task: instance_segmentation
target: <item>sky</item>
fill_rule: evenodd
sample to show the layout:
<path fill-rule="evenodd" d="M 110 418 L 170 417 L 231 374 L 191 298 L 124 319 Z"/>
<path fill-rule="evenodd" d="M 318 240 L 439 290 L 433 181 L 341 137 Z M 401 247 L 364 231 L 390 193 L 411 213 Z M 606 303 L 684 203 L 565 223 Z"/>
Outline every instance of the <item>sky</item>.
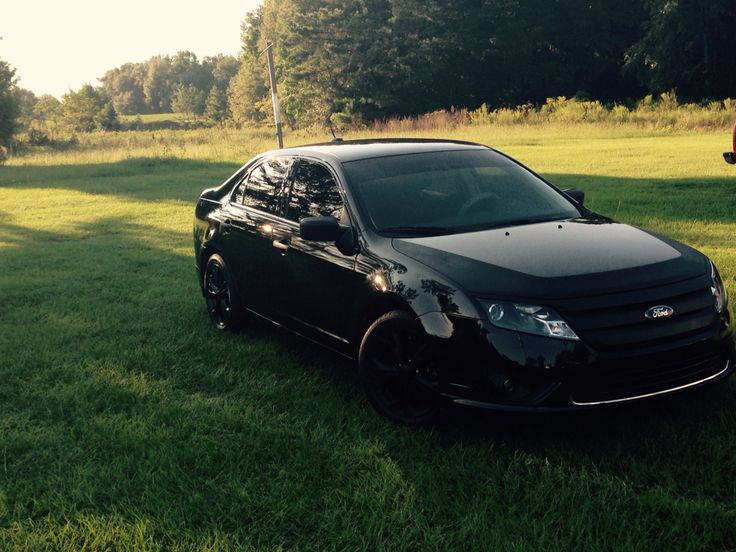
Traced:
<path fill-rule="evenodd" d="M 214 0 L 194 2 L 190 0 L 125 0 L 121 2 L 107 2 L 103 0 L 16 0 L 0 9 L 0 58 L 15 68 L 19 86 L 29 89 L 38 95 L 48 93 L 59 97 L 70 89 L 77 89 L 85 83 L 99 85 L 98 79 L 108 70 L 128 62 L 141 62 L 156 54 L 173 54 L 181 50 L 192 50 L 199 58 L 220 53 L 237 55 L 240 48 L 240 25 L 246 13 L 256 8 L 261 0 Z"/>

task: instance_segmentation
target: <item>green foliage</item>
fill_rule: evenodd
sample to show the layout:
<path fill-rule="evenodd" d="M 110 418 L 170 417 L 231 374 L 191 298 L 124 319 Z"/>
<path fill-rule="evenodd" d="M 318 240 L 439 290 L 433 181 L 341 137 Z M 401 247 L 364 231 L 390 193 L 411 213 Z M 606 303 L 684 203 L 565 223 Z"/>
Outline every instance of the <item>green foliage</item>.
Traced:
<path fill-rule="evenodd" d="M 205 98 L 203 92 L 193 84 L 178 84 L 174 89 L 174 91 L 171 102 L 171 107 L 174 112 L 179 112 L 184 114 L 186 118 L 193 119 L 197 115 L 201 115 L 204 109 Z"/>
<path fill-rule="evenodd" d="M 310 9 L 311 0 L 294 0 L 278 41 L 280 57 L 279 75 L 284 85 L 283 106 L 288 115 L 302 124 L 329 125 L 334 114 L 342 114 L 350 118 L 357 115 L 372 118 L 382 113 L 396 111 L 386 74 L 391 68 L 390 59 L 389 24 L 390 12 L 387 0 L 355 0 L 346 3 L 339 0 L 323 0 L 317 10 Z"/>
<path fill-rule="evenodd" d="M 210 91 L 205 104 L 204 116 L 210 121 L 217 124 L 223 123 L 228 116 L 227 94 L 216 85 L 214 85 Z"/>
<path fill-rule="evenodd" d="M 20 113 L 19 99 L 16 93 L 16 87 L 15 70 L 6 62 L 0 60 L 0 148 L 4 148 L 9 146 L 12 138 L 17 129 L 17 119 Z"/>
<path fill-rule="evenodd" d="M 638 21 L 644 13 L 638 0 L 620 2 L 572 0 L 551 3 L 545 0 L 428 0 L 268 0 L 255 12 L 248 15 L 243 25 L 243 57 L 251 62 L 269 41 L 274 42 L 278 77 L 281 86 L 282 104 L 286 117 L 298 125 L 345 123 L 396 116 L 409 116 L 454 106 L 473 108 L 483 103 L 494 106 L 543 101 L 551 95 L 569 95 L 582 89 L 598 99 L 616 99 L 639 91 L 632 77 L 619 76 L 624 50 L 641 36 Z M 236 113 L 250 109 L 235 103 L 249 101 L 245 95 L 231 100 L 231 112 Z M 263 96 L 250 101 L 251 106 L 263 100 Z"/>
<path fill-rule="evenodd" d="M 18 109 L 18 115 L 20 123 L 26 128 L 28 122 L 33 118 L 33 114 L 34 108 L 38 99 L 32 91 L 16 86 L 14 92 Z"/>
<path fill-rule="evenodd" d="M 117 112 L 121 114 L 145 113 L 148 109 L 144 87 L 147 74 L 147 68 L 144 64 L 126 63 L 120 67 L 107 71 L 104 76 L 100 79 L 106 94 L 110 97 Z"/>
<path fill-rule="evenodd" d="M 239 127 L 250 124 L 263 122 L 269 115 L 270 98 L 266 84 L 267 74 L 262 62 L 245 56 L 237 73 L 230 82 L 228 90 L 228 107 L 233 123 Z"/>
<path fill-rule="evenodd" d="M 51 139 L 55 138 L 58 132 L 63 125 L 63 112 L 61 102 L 53 96 L 49 95 L 42 95 L 37 100 L 33 108 L 31 119 L 28 125 L 30 130 L 41 134 L 47 136 Z"/>
<path fill-rule="evenodd" d="M 78 91 L 70 91 L 62 96 L 61 108 L 63 123 L 70 130 L 76 132 L 90 132 L 94 130 L 113 130 L 118 125 L 117 115 L 111 103 L 102 90 L 87 84 L 82 86 Z"/>
<path fill-rule="evenodd" d="M 477 125 L 491 124 L 507 126 L 516 125 L 543 125 L 554 124 L 635 125 L 641 128 L 668 130 L 701 129 L 729 129 L 736 120 L 736 103 L 729 99 L 698 104 L 680 104 L 674 91 L 661 93 L 656 99 L 650 94 L 632 107 L 619 104 L 604 104 L 599 101 L 570 99 L 564 97 L 548 98 L 545 104 L 539 107 L 528 104 L 513 108 L 490 109 L 483 104 L 479 109 L 468 112 L 466 122 Z"/>
<path fill-rule="evenodd" d="M 175 82 L 172 74 L 171 59 L 167 56 L 155 56 L 146 62 L 147 70 L 143 85 L 144 92 L 146 99 L 146 103 L 150 111 L 154 113 L 167 112 L 171 110 L 171 101 Z"/>
<path fill-rule="evenodd" d="M 205 57 L 202 64 L 209 67 L 211 72 L 213 85 L 218 87 L 222 91 L 227 90 L 230 82 L 237 72 L 239 67 L 239 62 L 234 56 L 220 54 L 214 57 Z"/>
<path fill-rule="evenodd" d="M 644 36 L 629 49 L 627 55 L 627 68 L 638 76 L 651 92 L 658 93 L 674 89 L 685 98 L 694 99 L 721 97 L 734 94 L 736 90 L 736 11 L 732 0 L 647 0 L 645 4 L 649 12 Z"/>
<path fill-rule="evenodd" d="M 222 54 L 212 57 L 206 57 L 200 62 L 192 52 L 181 51 L 173 56 L 155 56 L 142 63 L 128 63 L 106 72 L 100 80 L 106 93 L 111 99 L 117 112 L 123 115 L 170 112 L 172 100 L 178 85 L 193 86 L 205 96 L 214 84 L 222 90 L 226 90 L 230 81 L 237 71 L 239 66 L 238 60 L 232 56 Z"/>

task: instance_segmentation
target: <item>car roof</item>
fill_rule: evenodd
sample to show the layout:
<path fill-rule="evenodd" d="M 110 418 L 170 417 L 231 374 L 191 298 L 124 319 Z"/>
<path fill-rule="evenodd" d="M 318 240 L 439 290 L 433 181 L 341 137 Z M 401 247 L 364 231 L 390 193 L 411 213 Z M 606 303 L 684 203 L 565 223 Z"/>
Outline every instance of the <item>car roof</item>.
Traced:
<path fill-rule="evenodd" d="M 378 139 L 339 141 L 306 145 L 267 152 L 268 155 L 278 154 L 287 155 L 314 155 L 318 157 L 328 157 L 344 163 L 358 160 L 383 157 L 416 153 L 425 153 L 474 149 L 488 149 L 487 146 L 470 142 L 450 140 L 411 138 L 392 138 L 388 139 Z"/>

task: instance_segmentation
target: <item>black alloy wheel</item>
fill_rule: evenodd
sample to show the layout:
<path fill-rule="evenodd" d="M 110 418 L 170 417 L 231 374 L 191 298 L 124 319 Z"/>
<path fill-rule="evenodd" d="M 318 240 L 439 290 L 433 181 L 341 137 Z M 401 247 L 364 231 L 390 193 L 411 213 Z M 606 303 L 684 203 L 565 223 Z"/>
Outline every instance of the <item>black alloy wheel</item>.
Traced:
<path fill-rule="evenodd" d="M 220 330 L 235 330 L 239 328 L 238 304 L 237 297 L 231 282 L 231 278 L 227 266 L 221 256 L 214 253 L 208 260 L 204 272 L 204 291 L 206 304 L 209 316 L 215 327 Z"/>
<path fill-rule="evenodd" d="M 399 422 L 410 425 L 426 424 L 436 418 L 441 408 L 436 360 L 433 356 L 429 339 L 418 321 L 409 312 L 398 310 L 383 315 L 370 326 L 363 338 L 359 354 L 359 366 L 361 379 L 371 402 L 379 412 Z"/>

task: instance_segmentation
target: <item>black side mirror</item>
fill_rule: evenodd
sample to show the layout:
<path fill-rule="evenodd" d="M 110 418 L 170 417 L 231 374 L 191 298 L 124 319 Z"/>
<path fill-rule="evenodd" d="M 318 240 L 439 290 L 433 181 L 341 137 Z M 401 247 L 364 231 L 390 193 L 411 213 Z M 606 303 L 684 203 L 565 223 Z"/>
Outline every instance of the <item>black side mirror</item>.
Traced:
<path fill-rule="evenodd" d="M 736 164 L 736 126 L 734 126 L 733 135 L 733 142 L 732 151 L 723 153 L 723 155 L 726 162 L 730 164 Z"/>
<path fill-rule="evenodd" d="M 335 218 L 330 216 L 312 217 L 305 218 L 300 221 L 300 235 L 303 240 L 310 241 L 316 241 L 335 242 L 340 238 L 344 231 Z"/>
<path fill-rule="evenodd" d="M 300 236 L 304 241 L 334 242 L 340 252 L 345 255 L 354 255 L 358 252 L 358 248 L 355 234 L 351 227 L 340 225 L 334 217 L 327 216 L 323 217 L 311 217 L 305 218 L 300 221 Z"/>
<path fill-rule="evenodd" d="M 576 188 L 571 188 L 563 190 L 566 195 L 575 201 L 580 205 L 584 205 L 585 192 Z"/>

